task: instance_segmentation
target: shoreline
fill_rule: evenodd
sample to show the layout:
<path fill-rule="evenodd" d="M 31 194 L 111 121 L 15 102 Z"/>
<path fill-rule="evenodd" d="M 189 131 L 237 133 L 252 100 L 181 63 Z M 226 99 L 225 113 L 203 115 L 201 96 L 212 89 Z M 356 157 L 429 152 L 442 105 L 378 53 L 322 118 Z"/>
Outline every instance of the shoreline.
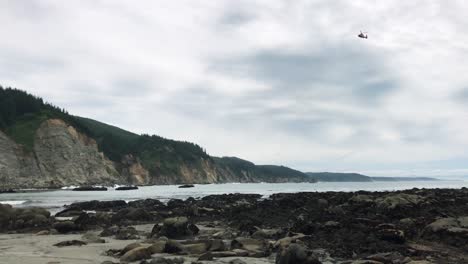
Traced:
<path fill-rule="evenodd" d="M 42 209 L 14 208 L 0 204 L 0 247 L 4 249 L 0 255 L 0 262 L 17 258 L 27 264 L 40 263 L 33 259 L 22 259 L 13 253 L 23 250 L 26 255 L 34 253 L 39 260 L 44 254 L 62 263 L 102 263 L 106 260 L 119 263 L 125 255 L 123 247 L 135 242 L 140 243 L 138 247 L 142 252 L 135 264 L 152 257 L 181 257 L 190 263 L 227 263 L 236 257 L 247 263 L 274 263 L 295 254 L 304 254 L 315 261 L 302 263 L 411 263 L 468 263 L 468 188 L 456 189 L 414 189 L 399 191 L 384 191 L 276 193 L 265 199 L 260 194 L 233 194 L 211 195 L 196 199 L 191 197 L 184 200 L 173 199 L 165 203 L 156 199 L 146 199 L 127 202 L 121 200 L 80 202 L 70 205 L 55 217 Z M 90 257 L 84 262 L 68 259 L 66 254 L 72 254 L 73 248 L 77 252 L 85 252 Z M 66 246 L 60 249 L 52 245 L 60 240 L 84 242 L 81 246 Z M 107 243 L 97 246 L 84 240 L 85 233 L 93 233 L 96 240 L 105 239 Z M 29 234 L 43 234 L 40 242 Z M 8 246 L 1 241 L 10 241 Z"/>

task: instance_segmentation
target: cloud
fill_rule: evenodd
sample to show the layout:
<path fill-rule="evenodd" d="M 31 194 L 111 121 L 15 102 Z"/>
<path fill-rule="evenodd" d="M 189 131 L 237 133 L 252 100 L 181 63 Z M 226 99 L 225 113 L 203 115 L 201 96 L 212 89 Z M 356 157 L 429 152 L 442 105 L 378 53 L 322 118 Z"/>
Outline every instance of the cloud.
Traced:
<path fill-rule="evenodd" d="M 0 79 L 3 85 L 24 89 L 68 110 L 73 114 L 89 117 L 139 133 L 155 133 L 165 137 L 192 141 L 205 147 L 210 154 L 237 156 L 259 163 L 285 164 L 302 170 L 332 170 L 407 175 L 417 172 L 431 174 L 460 173 L 468 169 L 466 148 L 468 144 L 466 115 L 468 53 L 465 15 L 468 3 L 418 0 L 406 3 L 394 0 L 384 2 L 358 1 L 271 1 L 265 0 L 243 1 L 191 1 L 185 0 L 166 2 L 140 1 L 32 1 L 26 4 L 16 1 L 1 1 L 0 6 L 0 35 Z M 356 38 L 359 30 L 369 31 L 369 39 L 363 40 Z"/>

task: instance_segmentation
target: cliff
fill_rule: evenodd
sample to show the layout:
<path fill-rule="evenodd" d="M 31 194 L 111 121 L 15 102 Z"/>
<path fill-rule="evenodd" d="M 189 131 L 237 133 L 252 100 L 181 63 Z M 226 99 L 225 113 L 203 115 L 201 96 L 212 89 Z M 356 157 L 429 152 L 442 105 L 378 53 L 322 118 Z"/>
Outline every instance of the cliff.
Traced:
<path fill-rule="evenodd" d="M 3 89 L 0 85 L 0 188 L 46 188 L 76 185 L 115 184 L 132 184 L 141 185 L 164 184 L 202 183 L 247 182 L 313 182 L 315 181 L 303 173 L 283 166 L 259 166 L 247 161 L 231 157 L 218 158 L 210 156 L 196 144 L 172 140 L 153 135 L 139 135 L 90 119 L 70 115 L 64 110 L 43 102 L 41 99 L 15 89 Z"/>

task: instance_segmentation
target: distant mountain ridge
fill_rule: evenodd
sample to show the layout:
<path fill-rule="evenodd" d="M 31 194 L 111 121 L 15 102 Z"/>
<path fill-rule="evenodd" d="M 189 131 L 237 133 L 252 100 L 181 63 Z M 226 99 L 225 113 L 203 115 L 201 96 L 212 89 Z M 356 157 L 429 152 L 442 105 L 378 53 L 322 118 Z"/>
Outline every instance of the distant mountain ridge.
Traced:
<path fill-rule="evenodd" d="M 323 172 L 305 172 L 308 176 L 320 182 L 367 182 L 384 181 L 388 182 L 405 181 L 436 181 L 439 179 L 428 177 L 381 177 L 367 176 L 362 174 L 354 173 L 345 173 Z"/>
<path fill-rule="evenodd" d="M 20 188 L 46 188 L 73 185 L 114 184 L 135 184 L 140 185 L 163 184 L 240 182 L 316 182 L 304 173 L 283 166 L 265 165 L 256 165 L 248 161 L 233 157 L 213 157 L 207 154 L 204 149 L 194 143 L 172 140 L 154 135 L 140 135 L 91 119 L 70 115 L 63 109 L 45 102 L 40 98 L 20 90 L 0 87 L 0 183 L 1 187 Z"/>

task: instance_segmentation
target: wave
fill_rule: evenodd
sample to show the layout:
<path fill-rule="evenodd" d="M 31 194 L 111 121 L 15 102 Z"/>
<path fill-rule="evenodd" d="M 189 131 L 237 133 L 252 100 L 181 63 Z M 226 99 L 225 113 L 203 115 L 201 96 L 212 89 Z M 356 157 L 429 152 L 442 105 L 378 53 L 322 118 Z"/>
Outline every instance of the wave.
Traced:
<path fill-rule="evenodd" d="M 28 200 L 17 200 L 13 201 L 0 201 L 1 204 L 8 204 L 13 206 L 16 205 L 20 205 L 24 204 L 28 202 Z"/>

